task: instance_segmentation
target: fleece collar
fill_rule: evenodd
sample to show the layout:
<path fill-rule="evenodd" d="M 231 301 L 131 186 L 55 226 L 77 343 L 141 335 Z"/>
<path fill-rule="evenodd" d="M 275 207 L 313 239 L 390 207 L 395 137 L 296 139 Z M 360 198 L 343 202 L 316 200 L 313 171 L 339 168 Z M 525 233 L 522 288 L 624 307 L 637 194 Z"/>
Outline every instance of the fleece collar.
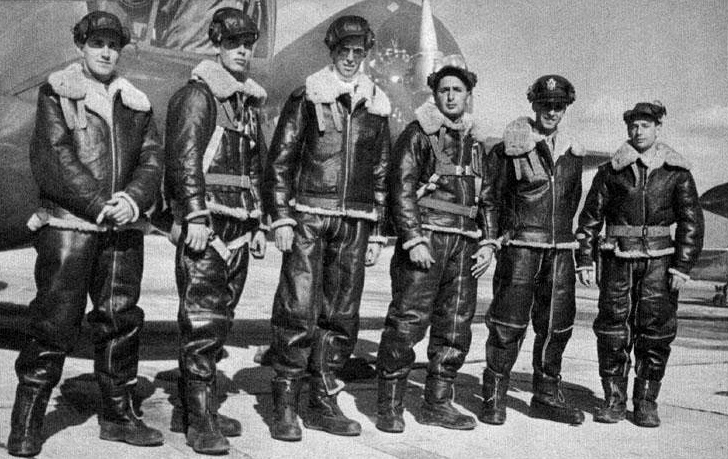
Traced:
<path fill-rule="evenodd" d="M 539 141 L 546 140 L 545 136 L 537 132 L 534 127 L 535 121 L 527 117 L 521 117 L 508 124 L 504 132 L 503 137 L 505 148 L 505 154 L 509 156 L 519 156 L 534 150 L 536 145 Z M 586 152 L 585 148 L 572 137 L 567 134 L 560 131 L 555 131 L 552 135 L 554 139 L 554 146 L 553 155 L 555 159 L 563 155 L 570 150 L 573 155 L 578 156 L 584 156 Z"/>
<path fill-rule="evenodd" d="M 241 92 L 253 98 L 253 103 L 258 106 L 263 105 L 267 97 L 267 93 L 263 87 L 249 77 L 243 82 L 239 81 L 218 62 L 210 60 L 202 60 L 192 71 L 192 78 L 199 79 L 206 83 L 216 98 L 220 100 L 227 99 L 237 92 Z"/>
<path fill-rule="evenodd" d="M 689 170 L 692 166 L 685 158 L 666 144 L 657 142 L 649 149 L 640 155 L 629 142 L 625 142 L 619 148 L 612 157 L 611 162 L 612 167 L 617 171 L 621 170 L 634 163 L 639 159 L 651 170 L 658 168 L 665 164 Z"/>
<path fill-rule="evenodd" d="M 63 69 L 50 74 L 48 80 L 56 94 L 69 99 L 78 100 L 85 99 L 90 108 L 95 104 L 91 101 L 100 93 L 105 93 L 106 98 L 112 100 L 116 93 L 120 91 L 122 103 L 130 109 L 147 112 L 151 110 L 151 105 L 146 95 L 135 87 L 123 77 L 115 76 L 108 89 L 100 82 L 88 76 L 84 71 L 81 63 L 76 62 Z"/>
<path fill-rule="evenodd" d="M 391 112 L 391 104 L 384 91 L 377 87 L 367 75 L 360 71 L 356 74 L 353 84 L 348 84 L 340 80 L 336 75 L 332 65 L 329 65 L 307 77 L 305 82 L 306 92 L 306 98 L 315 104 L 333 104 L 340 95 L 348 93 L 352 95 L 352 102 L 363 98 L 368 112 L 375 115 L 384 116 L 389 116 Z"/>
<path fill-rule="evenodd" d="M 430 135 L 437 133 L 443 127 L 453 130 L 460 131 L 465 135 L 470 134 L 479 142 L 484 142 L 486 138 L 485 133 L 478 123 L 477 124 L 469 113 L 464 113 L 462 117 L 458 122 L 454 122 L 442 114 L 442 113 L 437 107 L 432 97 L 415 110 L 415 117 L 425 133 L 425 134 Z"/>

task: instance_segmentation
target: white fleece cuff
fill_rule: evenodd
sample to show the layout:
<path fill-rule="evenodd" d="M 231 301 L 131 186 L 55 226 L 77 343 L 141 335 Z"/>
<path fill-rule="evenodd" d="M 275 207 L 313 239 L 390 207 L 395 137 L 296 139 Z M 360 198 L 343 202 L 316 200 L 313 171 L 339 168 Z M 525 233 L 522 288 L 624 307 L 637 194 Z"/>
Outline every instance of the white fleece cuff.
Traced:
<path fill-rule="evenodd" d="M 384 236 L 370 236 L 368 240 L 369 243 L 378 243 L 384 245 L 386 245 L 388 241 L 388 238 Z"/>
<path fill-rule="evenodd" d="M 273 222 L 270 226 L 271 229 L 274 230 L 280 227 L 284 226 L 288 226 L 295 227 L 297 224 L 296 220 L 295 220 L 291 218 L 282 218 Z"/>
<path fill-rule="evenodd" d="M 409 241 L 404 242 L 402 246 L 404 250 L 408 250 L 416 245 L 422 243 L 426 244 L 430 242 L 429 241 L 427 237 L 420 236 L 409 240 Z"/>
<path fill-rule="evenodd" d="M 485 246 L 489 245 L 493 247 L 496 250 L 500 250 L 501 246 L 501 240 L 499 239 L 484 239 L 480 241 L 479 241 L 478 245 L 481 246 Z"/>
<path fill-rule="evenodd" d="M 691 280 L 690 276 L 680 271 L 673 268 L 668 268 L 668 272 L 673 275 L 681 278 L 687 281 Z"/>

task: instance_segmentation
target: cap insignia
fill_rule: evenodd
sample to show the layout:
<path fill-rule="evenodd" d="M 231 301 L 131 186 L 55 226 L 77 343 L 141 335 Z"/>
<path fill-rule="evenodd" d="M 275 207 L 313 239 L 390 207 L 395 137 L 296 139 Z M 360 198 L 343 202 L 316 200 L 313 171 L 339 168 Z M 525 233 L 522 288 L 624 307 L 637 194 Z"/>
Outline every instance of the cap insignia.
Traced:
<path fill-rule="evenodd" d="M 549 91 L 553 91 L 556 89 L 557 83 L 554 78 L 550 78 L 546 83 L 546 86 Z"/>

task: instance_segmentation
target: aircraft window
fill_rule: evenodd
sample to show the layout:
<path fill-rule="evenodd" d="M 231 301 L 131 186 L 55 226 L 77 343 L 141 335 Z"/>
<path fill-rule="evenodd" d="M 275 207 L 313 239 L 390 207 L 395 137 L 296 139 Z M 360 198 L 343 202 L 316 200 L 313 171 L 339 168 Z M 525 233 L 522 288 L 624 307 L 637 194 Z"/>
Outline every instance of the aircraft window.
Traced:
<path fill-rule="evenodd" d="M 253 58 L 271 58 L 274 44 L 274 27 L 276 0 L 229 0 L 225 1 L 215 0 L 121 0 L 115 1 L 95 0 L 87 2 L 89 11 L 103 10 L 115 13 L 131 32 L 133 42 L 173 50 L 212 55 L 215 51 L 208 37 L 209 22 L 215 10 L 221 7 L 230 6 L 242 9 L 258 24 L 260 35 L 253 51 Z"/>

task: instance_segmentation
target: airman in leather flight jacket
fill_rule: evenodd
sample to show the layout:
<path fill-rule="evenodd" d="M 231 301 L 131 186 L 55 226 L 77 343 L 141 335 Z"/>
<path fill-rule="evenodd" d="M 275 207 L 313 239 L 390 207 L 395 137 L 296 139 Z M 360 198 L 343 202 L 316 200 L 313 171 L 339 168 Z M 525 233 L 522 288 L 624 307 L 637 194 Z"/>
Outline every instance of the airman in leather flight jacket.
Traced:
<path fill-rule="evenodd" d="M 504 141 L 494 146 L 489 156 L 489 172 L 485 175 L 493 180 L 484 185 L 485 200 L 498 209 L 498 236 L 502 236 L 502 244 L 544 248 L 577 248 L 573 230 L 573 219 L 579 204 L 581 193 L 581 171 L 585 149 L 563 132 L 556 136 L 553 156 L 546 141 L 533 132 L 529 118 L 520 118 L 508 126 L 504 135 Z"/>
<path fill-rule="evenodd" d="M 56 227 L 94 231 L 104 230 L 95 221 L 107 201 L 114 196 L 124 197 L 134 210 L 134 221 L 138 220 L 155 203 L 162 172 L 162 151 L 148 98 L 124 78 L 116 77 L 106 90 L 102 83 L 84 74 L 80 63 L 74 63 L 64 70 L 51 74 L 48 82 L 40 87 L 35 131 L 30 150 L 31 169 L 40 189 L 41 208 L 29 222 L 32 230 L 46 224 Z M 99 94 L 114 94 L 111 105 Z"/>
<path fill-rule="evenodd" d="M 357 93 L 365 95 L 353 102 L 349 93 L 337 94 L 339 82 L 326 80 L 336 78 L 331 69 L 327 67 L 307 78 L 306 86 L 294 91 L 284 106 L 271 146 L 271 154 L 266 172 L 265 199 L 274 227 L 296 224 L 292 217 L 294 210 L 321 215 L 346 216 L 380 222 L 372 233 L 380 234 L 386 203 L 386 175 L 388 170 L 390 143 L 388 117 L 391 107 L 387 96 L 367 78 L 360 78 Z"/>
<path fill-rule="evenodd" d="M 652 148 L 655 154 L 642 156 L 628 143 L 623 144 L 609 162 L 599 167 L 579 219 L 577 234 L 581 244 L 577 261 L 580 267 L 591 267 L 599 233 L 606 222 L 607 228 L 606 238 L 599 244 L 599 249 L 613 251 L 618 258 L 648 258 L 672 255 L 670 273 L 686 277 L 696 262 L 702 248 L 704 232 L 704 221 L 689 163 L 678 153 L 665 144 L 657 142 Z M 616 235 L 609 229 L 616 226 L 644 228 L 644 234 Z M 677 222 L 673 240 L 669 231 L 658 232 L 657 228 L 667 228 Z M 651 158 L 648 165 L 643 162 L 647 157 Z M 646 170 L 639 174 L 639 167 Z"/>
<path fill-rule="evenodd" d="M 191 81 L 174 94 L 169 104 L 167 124 L 165 192 L 177 219 L 200 223 L 212 220 L 212 229 L 224 238 L 224 232 L 233 230 L 228 227 L 234 221 L 250 230 L 258 227 L 262 214 L 260 199 L 261 193 L 262 164 L 266 155 L 265 139 L 259 122 L 257 108 L 265 99 L 266 91 L 250 78 L 240 83 L 218 63 L 209 60 L 201 62 L 193 71 Z M 210 156 L 208 168 L 204 170 L 204 155 L 214 135 L 219 135 L 217 151 Z M 238 125 L 235 121 L 234 109 L 242 113 L 242 122 Z M 224 220 L 211 219 L 210 214 L 231 218 Z"/>

